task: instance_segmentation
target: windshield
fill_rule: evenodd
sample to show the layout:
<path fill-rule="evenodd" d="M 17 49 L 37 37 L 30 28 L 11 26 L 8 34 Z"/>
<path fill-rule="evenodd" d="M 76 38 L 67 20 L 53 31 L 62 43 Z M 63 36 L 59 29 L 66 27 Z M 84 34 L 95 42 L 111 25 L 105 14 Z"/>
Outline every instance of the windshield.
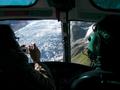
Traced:
<path fill-rule="evenodd" d="M 7 20 L 5 21 L 1 21 L 0 23 L 5 24 L 10 24 L 16 35 L 16 37 L 19 37 L 18 41 L 20 45 L 27 45 L 27 46 L 33 43 L 37 43 L 36 44 L 40 50 L 41 52 L 41 59 L 40 57 L 41 62 L 50 61 L 57 61 L 62 62 L 63 60 L 63 50 L 62 37 L 61 22 L 59 22 L 56 20 Z M 30 61 L 28 62 L 32 63 L 32 61 L 33 60 L 29 59 Z M 27 54 L 29 58 L 30 58 L 29 54 Z"/>
<path fill-rule="evenodd" d="M 10 24 L 15 33 L 16 37 L 19 37 L 18 41 L 21 46 L 23 45 L 27 45 L 27 46 L 33 43 L 36 43 L 41 52 L 41 59 L 40 57 L 41 62 L 49 61 L 53 61 L 62 62 L 66 60 L 63 60 L 64 50 L 64 42 L 62 32 L 61 22 L 57 20 L 5 20 L 0 22 L 2 24 Z M 92 26 L 94 23 L 94 22 L 76 21 L 70 21 L 70 29 L 71 35 L 70 39 L 71 45 L 71 61 L 72 63 L 76 63 L 85 65 L 89 66 L 91 62 L 87 56 L 86 51 L 88 43 L 88 38 L 90 34 L 91 32 L 92 34 Z M 28 53 L 27 55 L 30 59 L 29 58 L 29 63 L 32 63 L 32 61 Z"/>

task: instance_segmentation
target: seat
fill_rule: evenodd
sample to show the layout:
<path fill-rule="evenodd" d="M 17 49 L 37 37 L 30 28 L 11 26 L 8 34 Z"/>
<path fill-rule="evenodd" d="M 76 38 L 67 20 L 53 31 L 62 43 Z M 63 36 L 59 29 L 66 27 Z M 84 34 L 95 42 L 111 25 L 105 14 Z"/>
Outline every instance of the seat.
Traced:
<path fill-rule="evenodd" d="M 111 89 L 113 90 L 120 89 L 120 79 L 117 79 L 120 77 L 114 73 L 106 71 L 98 70 L 91 70 L 93 71 L 89 71 L 75 77 L 72 82 L 71 85 L 71 90 L 80 90 L 81 88 L 85 90 L 88 89 L 89 89 L 98 90 L 96 89 L 103 90 Z"/>

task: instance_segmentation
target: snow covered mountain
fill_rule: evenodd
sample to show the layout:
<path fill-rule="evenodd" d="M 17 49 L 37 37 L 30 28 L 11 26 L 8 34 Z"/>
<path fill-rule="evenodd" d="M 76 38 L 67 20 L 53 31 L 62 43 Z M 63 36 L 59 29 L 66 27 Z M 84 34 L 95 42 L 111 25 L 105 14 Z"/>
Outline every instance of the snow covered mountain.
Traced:
<path fill-rule="evenodd" d="M 75 21 L 72 21 L 71 24 L 71 28 L 70 26 L 71 30 L 71 55 L 74 56 L 81 52 L 84 48 L 86 48 L 88 44 L 87 45 L 88 41 L 87 43 L 87 39 L 89 36 L 89 31 L 93 30 L 89 27 L 93 27 L 91 25 L 94 23 L 92 22 Z"/>
<path fill-rule="evenodd" d="M 56 20 L 34 20 L 32 21 L 28 21 L 28 23 L 25 27 L 18 29 L 20 30 L 15 31 L 15 33 L 20 39 L 19 38 L 19 42 L 22 46 L 22 44 L 29 45 L 32 43 L 36 43 L 36 44 L 40 50 L 41 52 L 41 61 L 59 61 L 63 59 L 63 49 L 62 38 L 61 27 L 61 23 Z"/>
<path fill-rule="evenodd" d="M 63 45 L 62 33 L 61 26 L 61 22 L 59 22 L 56 20 L 7 20 L 3 23 L 11 24 L 12 27 L 15 32 L 16 36 L 20 38 L 19 41 L 20 45 L 24 44 L 26 45 L 30 45 L 32 43 L 36 43 L 41 52 L 41 61 L 62 61 L 63 59 L 63 50 L 64 52 Z M 88 36 L 85 34 L 89 32 L 87 31 L 92 24 L 93 23 L 88 22 L 74 21 L 70 23 L 71 35 L 71 55 L 73 56 L 81 52 L 86 45 L 86 40 L 84 39 Z"/>

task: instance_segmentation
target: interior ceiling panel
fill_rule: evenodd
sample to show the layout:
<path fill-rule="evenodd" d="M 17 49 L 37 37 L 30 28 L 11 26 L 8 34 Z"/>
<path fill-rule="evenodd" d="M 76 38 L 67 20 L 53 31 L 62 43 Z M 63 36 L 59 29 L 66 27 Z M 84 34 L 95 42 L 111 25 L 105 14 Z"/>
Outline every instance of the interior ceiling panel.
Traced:
<path fill-rule="evenodd" d="M 38 18 L 40 19 L 45 18 L 43 19 L 48 18 L 57 19 L 56 14 L 59 14 L 56 12 L 56 8 L 53 6 L 49 5 L 49 3 L 45 1 L 48 1 L 46 0 L 39 0 L 34 6 L 26 8 L 27 7 L 23 8 L 17 8 L 19 7 L 13 8 L 0 8 L 0 18 L 9 18 L 7 19 L 12 18 L 10 19 L 17 18 Z M 71 6 L 72 8 L 72 9 L 70 8 L 68 15 L 68 20 L 96 20 L 107 14 L 111 14 L 113 12 L 108 12 L 102 11 L 98 9 L 97 9 L 93 6 L 92 5 L 89 0 L 75 0 L 75 3 L 74 2 L 75 6 Z M 23 13 L 20 15 L 15 14 L 17 13 L 19 12 Z M 60 11 L 60 13 L 61 17 L 64 18 L 63 14 L 64 15 L 63 13 L 62 15 Z M 12 12 L 12 16 L 11 14 L 10 16 L 8 12 Z M 64 12 L 65 14 L 65 11 L 62 11 L 62 13 Z M 8 14 L 7 16 L 6 14 L 7 12 Z M 65 3 L 64 1 L 63 5 Z M 55 1 L 57 0 L 52 0 Z M 63 1 L 65 0 L 60 0 Z M 66 0 L 68 1 L 70 0 Z M 74 1 L 74 0 L 71 0 L 73 1 Z"/>

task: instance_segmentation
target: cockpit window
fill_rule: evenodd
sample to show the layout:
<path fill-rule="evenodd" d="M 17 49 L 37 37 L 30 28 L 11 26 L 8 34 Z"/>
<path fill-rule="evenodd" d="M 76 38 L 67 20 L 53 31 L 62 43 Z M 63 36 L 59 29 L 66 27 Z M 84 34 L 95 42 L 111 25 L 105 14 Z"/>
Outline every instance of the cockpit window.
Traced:
<path fill-rule="evenodd" d="M 91 0 L 95 6 L 96 6 L 102 9 L 107 10 L 120 10 L 120 0 Z"/>
<path fill-rule="evenodd" d="M 27 6 L 32 5 L 37 1 L 35 0 L 6 0 L 8 1 L 4 0 L 0 0 L 0 6 Z"/>
<path fill-rule="evenodd" d="M 81 64 L 85 65 L 90 66 L 91 61 L 90 60 L 87 54 L 88 39 L 90 34 L 93 32 L 92 28 L 94 24 L 94 22 L 77 21 L 71 21 L 70 24 L 71 38 L 71 62 L 74 63 Z"/>
<path fill-rule="evenodd" d="M 16 37 L 18 37 L 17 41 L 18 41 L 20 45 L 27 45 L 27 46 L 33 43 L 37 43 L 36 44 L 40 50 L 41 52 L 41 59 L 40 57 L 41 62 L 49 61 L 53 61 L 62 62 L 63 60 L 63 48 L 62 37 L 61 22 L 57 20 L 7 20 L 3 22 L 2 20 L 0 23 L 6 24 L 4 23 L 10 24 L 15 33 Z M 32 63 L 32 61 L 28 53 L 27 55 L 30 59 L 29 58 L 29 63 Z"/>
<path fill-rule="evenodd" d="M 58 62 L 63 62 L 64 48 L 63 36 L 62 35 L 61 22 L 57 20 L 52 20 L 48 19 L 50 20 L 10 20 L 0 21 L 0 24 L 10 24 L 15 33 L 17 40 L 21 46 L 24 45 L 28 46 L 29 45 L 35 43 L 37 45 L 41 52 L 41 59 L 40 57 L 41 62 L 51 61 Z M 76 21 L 70 21 L 70 30 L 71 38 L 70 36 L 71 46 L 71 61 L 72 63 L 76 63 L 85 65 L 90 66 L 90 60 L 87 55 L 87 51 L 88 41 L 89 43 L 88 38 L 91 33 L 92 33 L 93 29 L 94 22 Z M 32 61 L 29 55 L 30 54 L 26 54 L 29 58 L 29 63 L 32 63 Z"/>

